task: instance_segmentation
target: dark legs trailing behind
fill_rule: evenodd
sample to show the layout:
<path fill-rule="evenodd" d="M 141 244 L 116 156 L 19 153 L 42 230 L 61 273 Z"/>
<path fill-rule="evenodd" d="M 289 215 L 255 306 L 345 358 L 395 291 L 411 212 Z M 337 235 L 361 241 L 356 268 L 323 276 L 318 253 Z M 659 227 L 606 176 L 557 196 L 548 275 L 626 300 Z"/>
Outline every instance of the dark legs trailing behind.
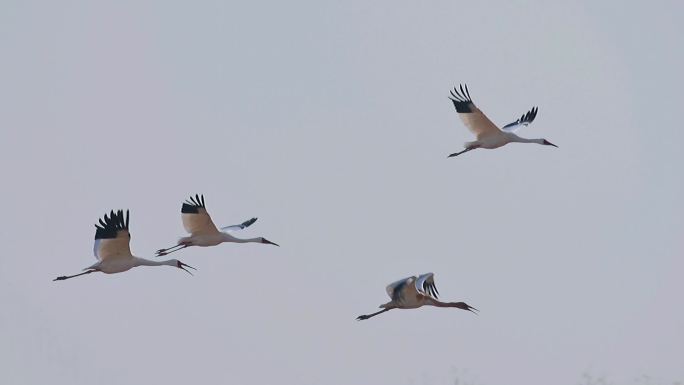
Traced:
<path fill-rule="evenodd" d="M 390 310 L 394 308 L 385 308 L 382 310 L 371 314 L 358 316 L 356 319 L 357 321 L 364 320 L 368 319 L 375 316 Z"/>
<path fill-rule="evenodd" d="M 455 153 L 450 154 L 448 157 L 454 157 L 462 154 L 475 149 L 479 148 L 481 146 L 472 146 L 467 148 L 462 151 Z"/>
<path fill-rule="evenodd" d="M 161 249 L 156 252 L 157 257 L 166 255 L 176 251 L 178 251 L 187 247 L 191 245 L 185 243 L 181 244 L 179 244 L 175 246 L 164 249 Z"/>
<path fill-rule="evenodd" d="M 94 272 L 99 271 L 92 269 L 94 270 L 89 270 L 75 275 L 69 276 L 62 276 L 58 277 L 53 280 L 54 281 L 64 280 L 76 277 Z"/>

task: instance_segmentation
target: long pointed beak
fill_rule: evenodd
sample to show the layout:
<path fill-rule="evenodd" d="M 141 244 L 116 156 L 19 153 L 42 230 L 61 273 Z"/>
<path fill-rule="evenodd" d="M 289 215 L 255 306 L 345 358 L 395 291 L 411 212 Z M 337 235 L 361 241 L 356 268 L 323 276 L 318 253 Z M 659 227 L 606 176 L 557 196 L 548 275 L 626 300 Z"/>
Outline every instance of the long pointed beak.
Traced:
<path fill-rule="evenodd" d="M 266 239 L 263 239 L 263 243 L 268 244 L 274 245 L 279 247 L 281 246 L 277 244 Z"/>
<path fill-rule="evenodd" d="M 558 146 L 552 143 L 547 140 L 544 140 L 544 144 L 547 145 L 553 146 L 557 148 L 558 148 Z"/>
<path fill-rule="evenodd" d="M 194 270 L 198 270 L 197 269 L 191 266 L 186 264 L 179 261 L 178 263 L 178 267 L 183 270 L 190 274 L 190 275 L 194 275 L 188 270 L 184 268 L 187 267 Z"/>

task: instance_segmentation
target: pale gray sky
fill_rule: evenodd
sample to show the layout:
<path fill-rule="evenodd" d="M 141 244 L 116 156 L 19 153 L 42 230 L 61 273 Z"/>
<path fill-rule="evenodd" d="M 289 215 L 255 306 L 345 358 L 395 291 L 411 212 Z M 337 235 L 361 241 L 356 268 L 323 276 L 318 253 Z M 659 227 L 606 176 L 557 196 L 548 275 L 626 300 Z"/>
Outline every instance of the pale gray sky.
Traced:
<path fill-rule="evenodd" d="M 59 384 L 206 383 L 311 385 L 330 384 L 451 384 L 457 375 L 476 384 L 576 384 L 587 370 L 626 384 L 643 373 L 665 382 L 684 379 L 684 309 L 681 305 L 684 243 L 681 105 L 684 61 L 681 2 L 561 2 L 351 1 L 226 2 L 222 1 L 4 1 L 0 7 L 0 163 L 4 182 L 0 298 L 0 382 L 4 384 Z M 95 220 L 109 209 L 130 208 L 133 253 L 145 258 L 183 234 L 179 212 L 182 199 L 203 192 L 215 221 L 226 226 L 258 215 L 259 221 L 242 235 L 265 236 L 283 246 L 233 245 L 183 251 L 178 258 L 200 269 L 194 277 L 168 268 L 141 268 L 119 275 L 94 275 L 53 283 L 54 276 L 77 272 L 95 261 L 91 255 Z M 466 82 L 476 103 L 496 122 L 503 125 L 538 104 L 539 116 L 521 135 L 547 138 L 561 148 L 513 144 L 495 151 L 478 150 L 450 160 L 445 157 L 471 138 L 447 98 L 450 86 Z M 443 299 L 464 300 L 481 310 L 480 316 L 442 308 L 391 312 L 361 323 L 353 319 L 387 301 L 384 285 L 401 277 L 433 270 Z"/>

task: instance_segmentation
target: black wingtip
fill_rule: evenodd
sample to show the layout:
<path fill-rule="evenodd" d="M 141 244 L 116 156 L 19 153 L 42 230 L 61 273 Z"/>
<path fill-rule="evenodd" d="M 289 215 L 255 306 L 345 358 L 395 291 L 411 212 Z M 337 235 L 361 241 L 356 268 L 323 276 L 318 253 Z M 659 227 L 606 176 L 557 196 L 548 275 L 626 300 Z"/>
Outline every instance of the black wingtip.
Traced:
<path fill-rule="evenodd" d="M 96 230 L 95 239 L 107 239 L 116 238 L 118 231 L 124 230 L 128 230 L 129 220 L 129 210 L 126 210 L 126 217 L 124 218 L 123 210 L 120 209 L 116 211 L 112 210 L 108 213 L 106 213 L 98 220 L 99 224 L 95 224 Z"/>
<path fill-rule="evenodd" d="M 248 227 L 255 223 L 257 220 L 257 218 L 255 217 L 252 218 L 242 223 L 242 227 L 243 229 Z"/>
<path fill-rule="evenodd" d="M 182 204 L 181 213 L 188 214 L 195 214 L 199 213 L 199 208 L 197 205 L 186 203 L 184 203 Z"/>
<path fill-rule="evenodd" d="M 469 113 L 473 112 L 474 105 L 470 96 L 467 86 L 459 84 L 459 86 L 453 88 L 450 92 L 451 97 L 449 98 L 452 102 L 458 113 Z"/>
<path fill-rule="evenodd" d="M 188 200 L 187 200 L 182 204 L 181 213 L 199 213 L 198 208 L 206 208 L 203 194 L 196 194 L 194 197 L 191 195 Z"/>

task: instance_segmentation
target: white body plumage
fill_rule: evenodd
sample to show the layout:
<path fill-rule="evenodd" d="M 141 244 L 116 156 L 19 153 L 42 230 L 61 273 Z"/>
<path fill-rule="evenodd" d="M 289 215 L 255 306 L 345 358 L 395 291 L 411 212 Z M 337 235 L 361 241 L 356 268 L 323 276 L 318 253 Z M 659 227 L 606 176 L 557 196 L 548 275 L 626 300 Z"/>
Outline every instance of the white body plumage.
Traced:
<path fill-rule="evenodd" d="M 509 143 L 534 143 L 558 147 L 544 139 L 529 139 L 520 137 L 513 132 L 533 122 L 538 112 L 538 107 L 534 107 L 516 121 L 499 128 L 480 110 L 474 105 L 468 91 L 467 87 L 460 86 L 460 92 L 456 87 L 451 93 L 450 99 L 464 124 L 472 133 L 476 135 L 477 140 L 464 143 L 465 150 L 455 153 L 449 155 L 450 158 L 472 150 L 480 148 L 489 149 L 495 149 L 503 146 Z"/>

